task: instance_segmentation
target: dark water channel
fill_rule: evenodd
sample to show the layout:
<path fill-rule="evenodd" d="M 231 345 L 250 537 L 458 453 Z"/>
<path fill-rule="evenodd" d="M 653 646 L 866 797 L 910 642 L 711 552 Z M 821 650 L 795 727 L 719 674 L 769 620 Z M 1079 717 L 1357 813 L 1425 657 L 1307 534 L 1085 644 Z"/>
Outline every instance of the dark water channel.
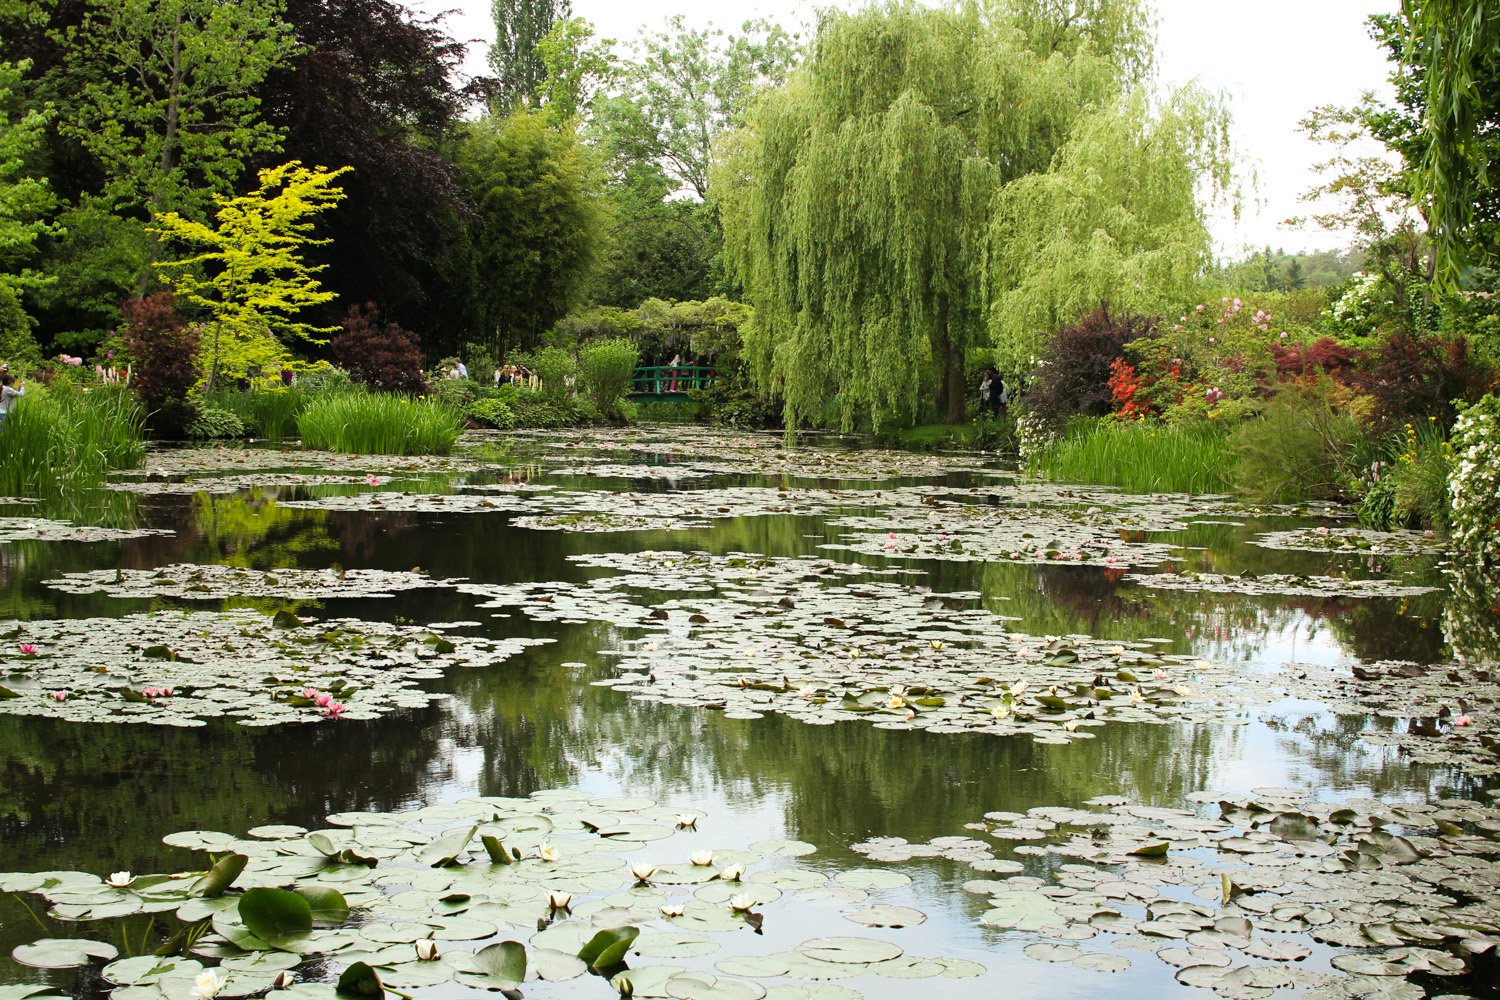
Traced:
<path fill-rule="evenodd" d="M 1098 795 L 1119 795 L 1146 806 L 1200 809 L 1189 795 L 1209 788 L 1242 795 L 1266 786 L 1305 789 L 1323 803 L 1363 797 L 1396 803 L 1483 797 L 1486 785 L 1453 767 L 1414 765 L 1395 748 L 1366 745 L 1359 733 L 1399 725 L 1394 719 L 1334 714 L 1315 702 L 1284 701 L 1245 709 L 1246 724 L 1109 724 L 1091 740 L 1059 746 L 978 734 L 887 730 L 856 722 L 811 726 L 782 715 L 737 720 L 703 708 L 637 700 L 597 683 L 615 674 L 603 651 L 641 633 L 606 623 L 537 622 L 479 607 L 480 599 L 440 587 L 390 597 L 317 602 L 137 600 L 61 593 L 42 582 L 66 572 L 195 563 L 254 567 L 422 569 L 436 577 L 492 584 L 547 580 L 579 582 L 608 573 L 567 561 L 575 554 L 669 549 L 860 560 L 854 553 L 818 548 L 840 534 L 823 516 L 743 516 L 688 530 L 574 533 L 517 528 L 508 513 L 363 513 L 286 507 L 302 486 L 216 494 L 142 496 L 127 516 L 173 534 L 106 542 L 17 541 L 0 544 L 0 619 L 114 617 L 164 606 L 216 610 L 230 606 L 387 622 L 474 622 L 469 634 L 555 638 L 492 668 L 455 670 L 426 683 L 451 698 L 369 720 L 252 729 L 221 718 L 200 728 L 86 724 L 0 714 L 0 871 L 167 872 L 196 865 L 190 852 L 161 844 L 164 833 L 198 829 L 238 834 L 265 823 L 320 827 L 331 812 L 409 809 L 477 796 L 526 796 L 540 789 L 575 788 L 692 806 L 705 816 L 690 844 L 732 848 L 776 837 L 818 844 L 807 865 L 834 870 L 868 863 L 849 846 L 872 837 L 960 837 L 987 812 L 1079 805 Z M 1445 660 L 1441 594 L 1399 599 L 1257 597 L 1139 588 L 1096 567 L 897 560 L 922 570 L 934 591 L 978 591 L 978 605 L 1017 619 L 1015 631 L 1133 642 L 1154 638 L 1160 650 L 1277 671 L 1293 664 Z M 908 952 L 971 959 L 990 971 L 979 979 L 911 981 L 864 976 L 847 984 L 874 998 L 939 988 L 956 997 L 1212 996 L 1174 981 L 1174 968 L 1132 951 L 1132 969 L 1112 977 L 1025 958 L 1020 949 L 1036 937 L 979 925 L 985 899 L 959 888 L 974 873 L 941 857 L 902 865 L 916 881 L 889 900 L 923 909 L 929 920 L 901 932 Z M 1268 525 L 1244 518 L 1240 524 L 1200 524 L 1152 540 L 1172 543 L 1178 570 L 1368 574 L 1371 557 L 1270 550 L 1245 544 Z M 9 960 L 11 949 L 43 935 L 36 920 L 12 895 L 0 898 L 0 983 L 49 982 L 77 996 L 104 995 L 89 973 L 36 973 Z M 661 478 L 569 478 L 518 457 L 514 465 L 539 484 L 652 493 L 673 488 Z M 829 909 L 779 925 L 770 907 L 767 939 L 859 932 Z M 839 483 L 842 488 L 871 491 L 912 484 L 947 487 L 956 498 L 995 482 L 958 472 L 942 479 Z M 590 978 L 528 987 L 528 996 L 609 997 L 607 985 Z M 778 485 L 785 479 L 720 475 L 717 486 Z M 1466 979 L 1458 992 L 1496 997 L 1494 986 Z M 1438 580 L 1434 559 L 1407 565 L 1408 572 Z M 510 474 L 502 468 L 463 477 L 472 485 Z M 50 937 L 74 932 L 37 912 Z M 472 992 L 449 984 L 421 995 L 466 996 Z M 1307 964 L 1327 968 L 1327 949 L 1316 946 Z M 452 488 L 452 477 L 434 476 L 431 489 Z M 663 456 L 637 452 L 633 461 L 657 464 Z"/>

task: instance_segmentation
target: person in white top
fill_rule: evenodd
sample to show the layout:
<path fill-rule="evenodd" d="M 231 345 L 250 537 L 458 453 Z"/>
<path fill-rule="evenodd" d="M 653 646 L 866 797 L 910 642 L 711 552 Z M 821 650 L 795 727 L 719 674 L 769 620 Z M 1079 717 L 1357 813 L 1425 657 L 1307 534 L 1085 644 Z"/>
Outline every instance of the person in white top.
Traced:
<path fill-rule="evenodd" d="M 14 407 L 16 400 L 24 396 L 24 382 L 17 383 L 16 378 L 7 372 L 0 376 L 0 428 L 3 428 L 4 421 Z"/>

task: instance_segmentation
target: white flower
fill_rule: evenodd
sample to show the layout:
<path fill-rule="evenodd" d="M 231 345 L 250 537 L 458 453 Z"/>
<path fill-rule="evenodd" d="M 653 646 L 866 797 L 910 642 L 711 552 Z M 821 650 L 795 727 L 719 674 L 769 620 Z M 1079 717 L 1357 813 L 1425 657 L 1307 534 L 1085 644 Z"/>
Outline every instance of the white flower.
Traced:
<path fill-rule="evenodd" d="M 560 860 L 561 856 L 561 852 L 554 846 L 547 842 L 543 842 L 539 845 L 537 854 L 538 858 L 544 861 L 553 862 Z"/>
<path fill-rule="evenodd" d="M 134 880 L 131 873 L 127 871 L 113 873 L 105 880 L 109 885 L 118 888 L 123 888 L 129 886 Z"/>
<path fill-rule="evenodd" d="M 1012 697 L 1018 697 L 1026 691 L 1029 686 L 1028 682 L 1023 680 L 1016 683 L 1009 688 L 1009 692 Z"/>
<path fill-rule="evenodd" d="M 1064 729 L 1069 732 L 1073 732 L 1078 729 L 1079 723 L 1077 720 L 1069 720 L 1062 725 Z"/>
<path fill-rule="evenodd" d="M 216 969 L 208 969 L 199 974 L 194 981 L 194 986 L 190 992 L 191 996 L 208 1000 L 217 996 L 224 987 L 228 978 Z"/>
<path fill-rule="evenodd" d="M 1139 704 L 1144 703 L 1145 699 L 1138 687 L 1130 692 L 1129 699 L 1132 704 Z"/>
<path fill-rule="evenodd" d="M 550 907 L 556 910 L 568 910 L 572 899 L 572 894 L 565 892 L 549 892 L 547 899 Z"/>
<path fill-rule="evenodd" d="M 435 961 L 439 956 L 437 942 L 431 939 L 420 939 L 415 942 L 415 950 L 419 961 Z"/>
<path fill-rule="evenodd" d="M 943 647 L 943 643 L 939 640 L 930 640 L 929 643 L 930 647 L 934 650 L 941 650 Z"/>
<path fill-rule="evenodd" d="M 630 870 L 633 877 L 642 882 L 647 881 L 654 873 L 656 869 L 652 865 L 642 862 L 637 862 L 632 865 Z"/>
<path fill-rule="evenodd" d="M 890 687 L 889 691 L 892 696 L 904 698 L 908 692 L 908 688 L 903 685 L 895 685 Z"/>
<path fill-rule="evenodd" d="M 272 980 L 271 988 L 274 990 L 286 990 L 296 982 L 296 975 L 290 970 L 281 970 Z"/>
<path fill-rule="evenodd" d="M 732 909 L 737 912 L 742 912 L 749 911 L 756 903 L 754 898 L 745 894 L 739 894 L 734 896 L 729 900 L 729 904 Z"/>
<path fill-rule="evenodd" d="M 1114 655 L 1119 655 L 1124 654 L 1125 650 L 1123 646 L 1117 646 L 1119 645 L 1110 648 L 1109 652 Z"/>
<path fill-rule="evenodd" d="M 892 696 L 887 702 L 887 707 L 891 709 L 901 709 L 904 705 L 904 700 L 899 696 Z"/>
<path fill-rule="evenodd" d="M 719 878 L 725 881 L 739 881 L 743 875 L 745 870 L 743 865 L 736 864 L 726 867 L 719 872 Z"/>
<path fill-rule="evenodd" d="M 698 815 L 689 813 L 676 814 L 676 825 L 684 827 L 691 827 L 695 828 L 697 822 L 700 817 Z"/>
<path fill-rule="evenodd" d="M 663 915 L 669 917 L 684 915 L 684 905 L 680 903 L 674 904 L 666 904 L 661 906 L 660 910 Z"/>
<path fill-rule="evenodd" d="M 991 711 L 992 716 L 998 720 L 1004 720 L 1011 714 L 1011 710 L 1002 705 L 994 707 Z"/>
<path fill-rule="evenodd" d="M 1192 694 L 1192 688 L 1186 685 L 1179 685 L 1173 688 L 1173 689 L 1176 694 L 1181 697 L 1186 697 Z"/>
<path fill-rule="evenodd" d="M 712 864 L 714 859 L 714 855 L 712 851 L 697 851 L 690 854 L 690 860 L 693 865 L 700 866 L 707 866 Z"/>

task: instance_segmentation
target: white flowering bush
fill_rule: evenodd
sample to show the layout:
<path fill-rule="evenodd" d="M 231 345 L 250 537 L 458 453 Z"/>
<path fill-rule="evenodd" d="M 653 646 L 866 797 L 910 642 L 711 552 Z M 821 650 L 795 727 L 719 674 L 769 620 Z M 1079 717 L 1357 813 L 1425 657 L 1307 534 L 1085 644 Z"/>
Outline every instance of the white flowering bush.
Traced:
<path fill-rule="evenodd" d="M 1462 413 L 1455 425 L 1452 440 L 1454 456 L 1448 486 L 1452 507 L 1453 537 L 1460 559 L 1483 565 L 1500 566 L 1500 398 L 1489 395 Z"/>
<path fill-rule="evenodd" d="M 1062 440 L 1063 432 L 1060 423 L 1027 409 L 1019 414 L 1016 423 L 1019 439 L 1018 450 L 1021 461 L 1024 465 L 1035 455 L 1054 446 Z"/>
<path fill-rule="evenodd" d="M 1362 272 L 1356 272 L 1351 277 L 1348 289 L 1322 315 L 1326 325 L 1346 336 L 1363 336 L 1371 333 L 1376 317 L 1394 304 L 1390 288 L 1381 276 Z"/>
<path fill-rule="evenodd" d="M 1450 571 L 1450 592 L 1444 605 L 1443 627 L 1445 638 L 1452 648 L 1454 657 L 1465 662 L 1477 664 L 1500 661 L 1500 617 L 1494 610 L 1500 603 L 1500 567 L 1484 567 L 1467 560 L 1455 560 Z"/>

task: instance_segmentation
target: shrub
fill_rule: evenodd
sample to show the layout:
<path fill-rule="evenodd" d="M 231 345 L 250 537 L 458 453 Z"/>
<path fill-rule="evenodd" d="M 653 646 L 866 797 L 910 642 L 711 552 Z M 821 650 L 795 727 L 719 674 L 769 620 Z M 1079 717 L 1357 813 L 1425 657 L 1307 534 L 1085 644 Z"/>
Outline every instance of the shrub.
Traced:
<path fill-rule="evenodd" d="M 1125 345 L 1155 333 L 1157 320 L 1127 313 L 1111 315 L 1107 303 L 1102 303 L 1095 311 L 1076 324 L 1061 327 L 1054 336 L 1047 352 L 1047 362 L 1038 370 L 1027 398 L 1029 407 L 1043 420 L 1077 414 L 1104 416 L 1111 412 L 1113 403 L 1109 382 L 1113 363 L 1125 356 Z"/>
<path fill-rule="evenodd" d="M 241 422 L 242 430 L 238 433 L 214 434 L 201 434 L 190 427 L 189 432 L 193 437 L 230 437 L 246 435 L 278 440 L 295 435 L 297 430 L 296 418 L 308 406 L 309 392 L 300 386 L 285 388 L 252 388 L 246 391 L 219 390 L 209 394 L 203 394 L 200 409 L 207 406 L 230 412 Z"/>
<path fill-rule="evenodd" d="M 515 416 L 508 405 L 498 399 L 490 398 L 475 400 L 469 412 L 476 418 L 498 429 L 511 429 L 515 424 Z"/>
<path fill-rule="evenodd" d="M 246 425 L 237 414 L 231 410 L 209 405 L 200 405 L 197 409 L 197 415 L 186 430 L 190 437 L 201 439 L 238 438 L 246 436 Z"/>
<path fill-rule="evenodd" d="M 1461 558 L 1491 566 L 1500 565 L 1500 398 L 1490 395 L 1463 412 L 1454 428 L 1452 443 L 1453 464 L 1448 481 L 1453 537 Z"/>
<path fill-rule="evenodd" d="M 141 437 L 141 407 L 133 393 L 123 387 L 107 386 L 87 392 L 51 393 L 42 385 L 30 385 L 0 429 L 0 495 L 51 498 L 82 489 L 100 487 L 111 469 L 133 468 L 141 463 L 145 449 Z"/>
<path fill-rule="evenodd" d="M 1261 502 L 1291 503 L 1312 500 L 1341 500 L 1348 496 L 1354 446 L 1368 434 L 1346 391 L 1328 379 L 1286 388 L 1270 401 L 1260 417 L 1240 425 L 1231 436 L 1229 446 L 1237 461 L 1235 482 L 1240 491 Z"/>
<path fill-rule="evenodd" d="M 1351 374 L 1355 367 L 1366 355 L 1360 350 L 1340 344 L 1331 337 L 1324 337 L 1311 344 L 1296 344 L 1289 346 L 1273 345 L 1271 349 L 1278 376 L 1281 381 L 1304 376 L 1316 372 L 1338 376 Z"/>
<path fill-rule="evenodd" d="M 1124 423 L 1106 419 L 1077 417 L 1070 424 L 1066 436 L 1037 451 L 1027 462 L 1028 471 L 1067 481 L 1114 485 L 1133 492 L 1167 492 L 1200 494 L 1222 492 L 1228 487 L 1231 461 L 1222 424 L 1171 425 L 1151 419 Z"/>
<path fill-rule="evenodd" d="M 1407 419 L 1425 421 L 1432 416 L 1445 427 L 1451 426 L 1455 418 L 1457 401 L 1474 401 L 1496 386 L 1495 370 L 1472 355 L 1465 337 L 1440 338 L 1433 336 L 1418 336 L 1398 331 L 1384 337 L 1365 365 L 1352 376 L 1349 384 L 1375 399 L 1379 406 L 1377 417 L 1382 426 L 1391 427 Z"/>
<path fill-rule="evenodd" d="M 199 364 L 199 328 L 189 324 L 176 312 L 173 293 L 164 290 L 140 300 L 128 300 L 121 306 L 122 326 L 120 332 L 133 363 L 132 385 L 148 412 L 147 418 L 156 432 L 168 435 L 181 435 L 195 415 L 187 396 L 202 376 Z"/>
<path fill-rule="evenodd" d="M 336 361 L 357 381 L 378 392 L 394 392 L 420 394 L 426 391 L 427 385 L 421 373 L 422 359 L 418 335 L 392 322 L 380 326 L 378 309 L 372 301 L 363 307 L 351 306 L 342 324 L 344 332 L 332 341 L 330 347 Z"/>
<path fill-rule="evenodd" d="M 607 418 L 615 414 L 620 400 L 626 391 L 638 360 L 638 351 L 628 339 L 617 338 L 595 342 L 579 353 L 579 367 L 583 382 L 601 415 Z"/>
<path fill-rule="evenodd" d="M 537 375 L 541 382 L 541 391 L 549 400 L 556 401 L 564 398 L 568 391 L 567 378 L 576 377 L 578 369 L 571 355 L 565 350 L 555 347 L 547 347 L 536 354 L 526 366 Z"/>
<path fill-rule="evenodd" d="M 304 447 L 363 454 L 447 454 L 463 429 L 461 412 L 437 400 L 417 400 L 394 394 L 347 393 L 315 399 L 297 419 Z"/>

